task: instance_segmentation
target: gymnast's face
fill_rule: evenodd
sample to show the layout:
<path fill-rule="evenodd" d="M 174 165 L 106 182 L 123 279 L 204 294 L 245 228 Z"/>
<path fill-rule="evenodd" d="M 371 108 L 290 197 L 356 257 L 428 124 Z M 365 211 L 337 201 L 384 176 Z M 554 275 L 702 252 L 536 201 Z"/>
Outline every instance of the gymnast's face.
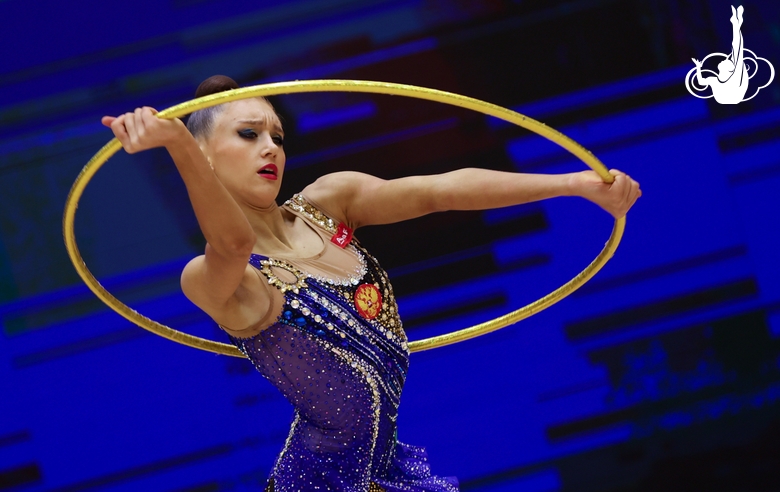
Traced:
<path fill-rule="evenodd" d="M 286 160 L 283 144 L 284 135 L 279 118 L 269 103 L 261 99 L 246 99 L 225 104 L 225 108 L 215 116 L 211 133 L 200 141 L 202 149 L 210 161 L 216 175 L 235 199 L 250 206 L 265 208 L 271 205 L 276 200 L 280 187 Z"/>

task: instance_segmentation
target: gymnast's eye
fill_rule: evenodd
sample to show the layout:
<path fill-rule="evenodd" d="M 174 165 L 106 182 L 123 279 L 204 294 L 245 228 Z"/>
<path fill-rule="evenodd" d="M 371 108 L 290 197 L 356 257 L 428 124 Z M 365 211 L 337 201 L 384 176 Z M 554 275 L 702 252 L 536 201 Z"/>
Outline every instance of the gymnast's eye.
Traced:
<path fill-rule="evenodd" d="M 240 130 L 236 133 L 243 138 L 249 139 L 253 139 L 257 138 L 257 134 L 254 130 L 250 129 L 243 129 L 245 130 Z"/>
<path fill-rule="evenodd" d="M 282 147 L 284 144 L 284 137 L 280 135 L 276 135 L 272 137 L 272 139 L 277 146 Z"/>

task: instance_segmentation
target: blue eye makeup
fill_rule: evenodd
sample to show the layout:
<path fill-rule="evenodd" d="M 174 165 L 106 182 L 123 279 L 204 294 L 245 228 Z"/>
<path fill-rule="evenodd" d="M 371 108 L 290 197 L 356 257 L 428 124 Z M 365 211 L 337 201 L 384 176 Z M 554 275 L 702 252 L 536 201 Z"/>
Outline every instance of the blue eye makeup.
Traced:
<path fill-rule="evenodd" d="M 258 134 L 254 129 L 248 128 L 244 129 L 237 130 L 237 134 L 241 137 L 246 139 L 251 140 L 258 138 Z M 277 146 L 282 147 L 284 143 L 284 136 L 277 134 L 271 136 L 272 140 Z"/>

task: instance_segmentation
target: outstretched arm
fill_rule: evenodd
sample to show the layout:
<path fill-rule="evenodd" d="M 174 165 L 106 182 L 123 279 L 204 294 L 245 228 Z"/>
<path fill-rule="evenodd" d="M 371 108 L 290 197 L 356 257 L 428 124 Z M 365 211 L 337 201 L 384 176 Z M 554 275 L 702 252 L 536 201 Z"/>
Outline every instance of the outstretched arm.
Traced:
<path fill-rule="evenodd" d="M 615 177 L 613 184 L 605 184 L 595 172 L 591 171 L 554 175 L 507 172 L 473 168 L 465 168 L 438 175 L 413 176 L 390 180 L 384 180 L 367 174 L 355 172 L 338 172 L 323 176 L 303 191 L 305 195 L 330 209 L 340 211 L 354 227 L 398 222 L 435 212 L 451 210 L 482 210 L 504 207 L 562 196 L 580 196 L 593 201 L 616 217 L 622 217 L 641 194 L 638 183 L 619 170 L 609 170 Z"/>

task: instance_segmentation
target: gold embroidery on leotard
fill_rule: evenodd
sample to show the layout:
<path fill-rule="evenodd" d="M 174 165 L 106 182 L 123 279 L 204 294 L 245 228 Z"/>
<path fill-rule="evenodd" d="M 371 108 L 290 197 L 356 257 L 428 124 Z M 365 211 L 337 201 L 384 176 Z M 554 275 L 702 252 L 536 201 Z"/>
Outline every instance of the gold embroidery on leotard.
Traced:
<path fill-rule="evenodd" d="M 260 261 L 262 267 L 260 271 L 268 278 L 268 282 L 278 288 L 284 294 L 287 290 L 291 290 L 297 294 L 300 288 L 307 287 L 305 274 L 288 263 L 283 261 L 268 258 Z M 276 267 L 281 268 L 291 273 L 296 277 L 296 281 L 291 283 L 286 282 L 280 279 L 271 271 L 271 267 Z"/>

